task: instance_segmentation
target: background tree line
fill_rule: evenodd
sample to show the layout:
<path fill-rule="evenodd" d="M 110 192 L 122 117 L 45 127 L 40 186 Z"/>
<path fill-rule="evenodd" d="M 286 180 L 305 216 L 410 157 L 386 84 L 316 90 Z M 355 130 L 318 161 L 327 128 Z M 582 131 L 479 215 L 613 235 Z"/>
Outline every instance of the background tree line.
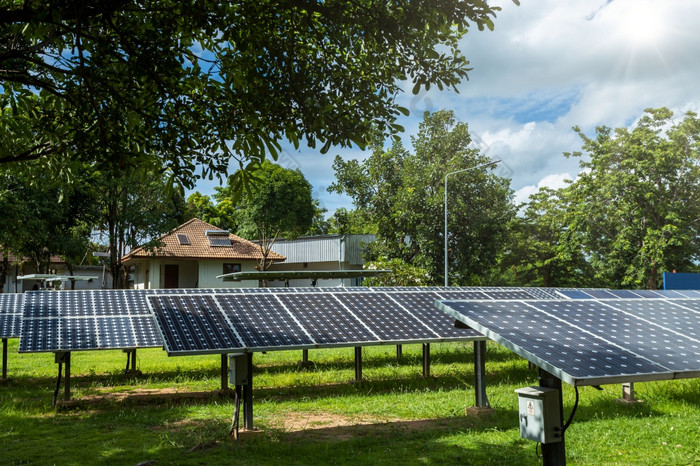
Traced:
<path fill-rule="evenodd" d="M 97 230 L 104 233 L 115 247 L 110 263 L 120 286 L 126 277 L 119 258 L 130 248 L 143 244 L 194 216 L 245 237 L 259 240 L 267 252 L 277 237 L 330 233 L 373 233 L 378 239 L 366 249 L 367 268 L 390 268 L 396 271 L 391 283 L 422 285 L 443 283 L 444 179 L 447 173 L 480 166 L 489 160 L 472 144 L 467 124 L 458 122 L 450 111 L 441 111 L 426 115 L 408 149 L 398 140 L 386 149 L 378 139 L 365 161 L 335 159 L 336 181 L 328 190 L 348 194 L 353 200 L 353 209 L 339 209 L 329 218 L 311 194 L 313 188 L 299 171 L 286 169 L 267 161 L 247 169 L 252 182 L 249 195 L 239 195 L 235 174 L 210 197 L 195 192 L 186 199 L 165 170 L 127 170 L 121 178 L 105 177 L 98 167 L 70 172 L 71 183 L 48 175 L 37 185 L 35 176 L 24 178 L 9 170 L 1 172 L 0 205 L 5 220 L 0 228 L 0 242 L 3 246 L 3 270 L 7 270 L 8 251 L 30 259 L 39 271 L 46 270 L 51 255 L 61 255 L 71 264 L 83 261 Z M 663 271 L 698 271 L 700 208 L 700 120 L 692 112 L 676 118 L 668 109 L 648 109 L 631 128 L 598 127 L 592 136 L 575 127 L 582 141 L 581 149 L 562 156 L 579 158 L 582 172 L 563 189 L 542 188 L 523 205 L 515 206 L 509 181 L 484 166 L 458 174 L 448 180 L 449 275 L 452 285 L 595 286 L 618 288 L 659 288 Z M 367 283 L 383 283 L 377 278 Z"/>

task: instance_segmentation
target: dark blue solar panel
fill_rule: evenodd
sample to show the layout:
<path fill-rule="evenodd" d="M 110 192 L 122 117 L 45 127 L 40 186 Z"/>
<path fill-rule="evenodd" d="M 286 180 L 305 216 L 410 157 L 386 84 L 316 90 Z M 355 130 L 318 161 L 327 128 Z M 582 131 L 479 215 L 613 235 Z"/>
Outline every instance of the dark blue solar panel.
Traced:
<path fill-rule="evenodd" d="M 212 295 L 203 295 L 183 296 L 174 295 L 149 296 L 148 301 L 152 308 L 167 348 L 174 348 L 176 352 L 204 352 L 216 350 L 226 350 L 239 349 L 243 347 L 243 343 L 241 339 L 230 326 L 222 313 L 218 309 Z"/>
<path fill-rule="evenodd" d="M 572 384 L 594 384 L 700 376 L 700 299 L 646 299 L 654 294 L 630 292 L 645 297 L 604 299 L 476 302 L 443 301 L 439 306 L 448 313 Z M 602 358 L 599 350 L 602 346 L 615 350 L 617 357 L 606 354 Z"/>
<path fill-rule="evenodd" d="M 46 319 L 29 319 L 23 318 L 20 342 L 18 352 L 33 352 L 56 351 L 60 349 L 59 338 L 59 331 L 58 320 L 54 321 Z"/>
<path fill-rule="evenodd" d="M 459 329 L 454 327 L 454 319 L 439 311 L 435 306 L 435 301 L 441 298 L 440 294 L 429 292 L 408 292 L 402 293 L 397 292 L 393 293 L 386 293 L 389 298 L 397 302 L 401 307 L 415 316 L 436 334 L 445 338 L 462 338 L 470 336 L 479 337 L 478 333 L 469 329 Z"/>
<path fill-rule="evenodd" d="M 700 312 L 692 309 L 696 306 L 696 301 L 688 300 L 679 299 L 675 300 L 655 300 L 652 302 L 641 302 L 633 300 L 618 302 L 611 302 L 606 304 L 641 319 L 645 326 L 644 322 L 654 324 L 682 335 L 688 336 L 700 342 L 700 329 L 698 323 L 700 320 Z"/>
<path fill-rule="evenodd" d="M 18 293 L 0 293 L 0 338 L 14 338 L 19 337 L 20 333 L 23 301 L 23 295 Z"/>
<path fill-rule="evenodd" d="M 427 328 L 420 320 L 409 314 L 395 304 L 386 293 L 349 293 L 333 295 L 337 300 L 375 334 L 379 337 L 379 341 L 400 341 L 430 339 L 438 339 L 439 335 Z"/>
<path fill-rule="evenodd" d="M 277 295 L 218 295 L 214 298 L 243 341 L 245 347 L 252 348 L 295 346 L 309 345 L 313 343 L 310 338 L 296 320 L 279 303 Z"/>
<path fill-rule="evenodd" d="M 603 289 L 585 289 L 585 293 L 590 296 L 597 299 L 607 299 L 611 298 L 622 297 L 616 295 L 613 290 Z M 586 296 L 584 299 L 588 299 Z"/>
<path fill-rule="evenodd" d="M 444 301 L 441 306 L 450 314 L 554 374 L 571 384 L 597 384 L 609 378 L 644 374 L 652 376 L 668 369 L 609 342 L 603 338 L 581 330 L 580 326 L 563 321 L 560 317 L 562 313 L 561 309 L 548 313 L 544 313 L 525 303 L 513 302 L 487 302 Z M 537 305 L 546 304 L 551 305 L 550 301 L 538 301 Z M 602 305 L 593 301 L 587 301 L 588 304 Z"/>
<path fill-rule="evenodd" d="M 593 297 L 587 293 L 582 290 L 576 289 L 559 289 L 559 293 L 563 294 L 566 297 L 572 299 L 590 299 Z"/>
<path fill-rule="evenodd" d="M 621 348 L 628 349 L 636 354 L 671 370 L 700 370 L 700 343 L 653 323 L 649 320 L 654 312 L 662 313 L 668 310 L 663 301 L 638 299 L 625 302 L 616 300 L 600 301 L 583 301 L 539 302 L 533 305 L 543 311 L 556 316 Z M 626 312 L 619 311 L 623 306 Z"/>
<path fill-rule="evenodd" d="M 23 323 L 20 339 L 20 352 L 69 351 L 108 349 L 128 349 L 142 347 L 162 347 L 162 341 L 156 329 L 155 323 L 147 308 L 145 297 L 154 290 L 80 290 L 78 291 L 35 291 L 26 293 L 22 319 Z"/>
<path fill-rule="evenodd" d="M 641 296 L 630 290 L 608 290 L 608 292 L 613 296 L 609 296 L 609 297 L 610 298 L 629 299 L 635 298 L 639 298 Z M 601 297 L 604 298 L 609 298 L 608 297 Z"/>
<path fill-rule="evenodd" d="M 655 299 L 664 298 L 661 294 L 656 291 L 650 290 L 632 290 L 633 294 L 643 298 L 650 298 Z"/>
<path fill-rule="evenodd" d="M 379 339 L 377 335 L 373 333 L 354 315 L 346 310 L 336 299 L 339 294 L 298 294 L 294 295 L 278 295 L 277 298 L 285 307 L 299 322 L 310 336 L 313 341 L 319 344 L 338 344 L 354 342 L 373 342 Z"/>

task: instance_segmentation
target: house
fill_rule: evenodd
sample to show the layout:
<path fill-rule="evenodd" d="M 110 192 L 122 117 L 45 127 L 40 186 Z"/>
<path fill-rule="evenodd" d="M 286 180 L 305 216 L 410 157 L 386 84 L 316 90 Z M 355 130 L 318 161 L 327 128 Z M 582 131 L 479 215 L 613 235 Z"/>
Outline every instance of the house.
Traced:
<path fill-rule="evenodd" d="M 331 234 L 326 235 L 303 236 L 293 240 L 279 239 L 271 246 L 273 251 L 287 258 L 284 262 L 272 264 L 270 271 L 294 271 L 363 270 L 364 261 L 362 257 L 365 245 L 376 240 L 376 235 L 367 235 L 351 234 L 345 235 Z M 344 279 L 319 279 L 316 285 L 325 287 L 344 286 L 359 286 L 362 278 L 346 278 Z M 311 282 L 307 278 L 297 280 L 290 280 L 290 286 L 310 286 Z M 270 281 L 267 286 L 284 286 L 284 281 Z"/>
<path fill-rule="evenodd" d="M 224 274 L 243 271 L 255 271 L 261 255 L 260 247 L 254 243 L 212 225 L 197 218 L 193 218 L 156 240 L 157 247 L 151 249 L 140 247 L 133 250 L 122 259 L 124 265 L 131 268 L 130 280 L 135 289 L 183 288 L 257 287 L 259 283 L 255 280 L 235 282 L 226 282 L 216 277 Z M 283 255 L 272 252 L 268 258 L 276 262 L 286 260 Z"/>

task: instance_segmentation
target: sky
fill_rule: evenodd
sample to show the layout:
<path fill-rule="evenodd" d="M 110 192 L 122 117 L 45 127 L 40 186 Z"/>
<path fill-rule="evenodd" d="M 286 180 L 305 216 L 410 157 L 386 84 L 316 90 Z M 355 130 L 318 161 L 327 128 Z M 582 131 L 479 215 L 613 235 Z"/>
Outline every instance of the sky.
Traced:
<path fill-rule="evenodd" d="M 503 161 L 494 169 L 498 175 L 510 178 L 516 202 L 524 202 L 541 186 L 562 187 L 567 179 L 574 179 L 579 171 L 577 158 L 564 158 L 563 153 L 581 150 L 581 141 L 571 128 L 578 125 L 587 135 L 593 135 L 597 126 L 632 127 L 646 108 L 669 107 L 679 121 L 687 110 L 700 113 L 700 3 L 696 0 L 523 0 L 518 7 L 509 0 L 491 2 L 502 7 L 496 18 L 494 31 L 472 29 L 461 42 L 461 50 L 471 63 L 469 79 L 458 86 L 459 93 L 434 89 L 415 95 L 411 94 L 412 83 L 407 82 L 397 102 L 412 112 L 397 122 L 406 128 L 402 136 L 406 147 L 410 147 L 410 136 L 415 134 L 425 111 L 453 110 L 458 121 L 468 123 L 473 141 L 488 156 Z M 326 188 L 335 180 L 332 165 L 335 155 L 348 159 L 365 159 L 371 152 L 357 149 L 332 149 L 326 154 L 302 146 L 298 151 L 286 144 L 278 162 L 285 167 L 300 169 L 314 188 L 313 194 L 330 215 L 339 207 L 353 208 L 348 196 L 327 193 Z M 202 181 L 195 188 L 204 194 L 212 194 L 217 182 Z"/>

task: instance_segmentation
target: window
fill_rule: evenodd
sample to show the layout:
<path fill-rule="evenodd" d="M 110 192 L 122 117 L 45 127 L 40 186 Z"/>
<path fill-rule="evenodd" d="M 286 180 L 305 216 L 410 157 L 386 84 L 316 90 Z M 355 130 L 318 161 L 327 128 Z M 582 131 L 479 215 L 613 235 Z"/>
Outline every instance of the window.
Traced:
<path fill-rule="evenodd" d="M 180 245 L 189 245 L 191 244 L 189 239 L 187 235 L 185 234 L 177 234 L 177 238 L 179 242 Z"/>
<path fill-rule="evenodd" d="M 237 263 L 224 263 L 223 266 L 223 274 L 227 274 L 241 272 L 241 264 Z"/>

